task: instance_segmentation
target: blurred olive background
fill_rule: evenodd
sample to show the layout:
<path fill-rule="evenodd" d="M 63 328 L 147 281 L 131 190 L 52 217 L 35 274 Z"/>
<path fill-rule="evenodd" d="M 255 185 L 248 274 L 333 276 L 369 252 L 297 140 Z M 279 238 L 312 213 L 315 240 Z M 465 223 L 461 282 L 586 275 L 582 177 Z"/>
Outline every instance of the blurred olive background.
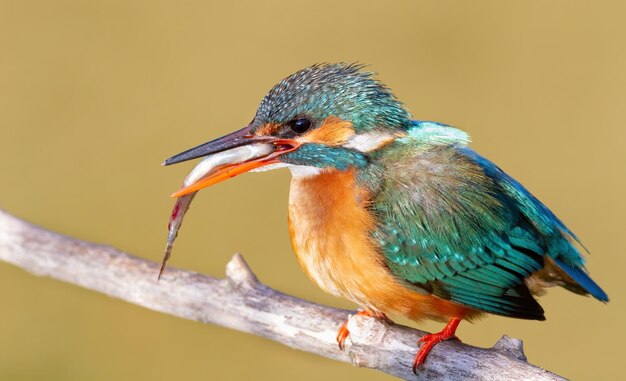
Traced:
<path fill-rule="evenodd" d="M 0 207 L 22 218 L 80 239 L 105 243 L 157 262 L 161 257 L 172 200 L 168 197 L 193 164 L 164 168 L 159 163 L 170 155 L 248 124 L 265 92 L 278 80 L 315 62 L 357 61 L 369 64 L 406 104 L 416 118 L 451 123 L 471 133 L 474 147 L 518 179 L 568 224 L 592 251 L 588 268 L 613 299 L 608 306 L 555 288 L 541 299 L 548 321 L 538 322 L 489 317 L 475 324 L 463 324 L 459 332 L 464 342 L 489 347 L 504 333 L 524 339 L 529 361 L 574 379 L 616 379 L 624 358 L 624 272 L 626 268 L 624 207 L 626 124 L 626 25 L 623 21 L 626 8 L 622 2 L 554 1 L 272 1 L 0 0 Z M 391 377 L 298 352 L 258 337 L 167 316 L 50 279 L 36 277 L 0 262 L 0 380 L 214 379 L 219 380 L 338 379 L 383 380 Z M 200 193 L 187 218 L 170 264 L 219 277 L 233 252 L 242 251 L 262 281 L 289 294 L 332 305 L 353 308 L 350 304 L 323 294 L 300 271 L 289 244 L 286 219 L 289 173 L 285 170 L 242 176 Z M 423 323 L 420 328 L 439 331 L 441 324 Z"/>

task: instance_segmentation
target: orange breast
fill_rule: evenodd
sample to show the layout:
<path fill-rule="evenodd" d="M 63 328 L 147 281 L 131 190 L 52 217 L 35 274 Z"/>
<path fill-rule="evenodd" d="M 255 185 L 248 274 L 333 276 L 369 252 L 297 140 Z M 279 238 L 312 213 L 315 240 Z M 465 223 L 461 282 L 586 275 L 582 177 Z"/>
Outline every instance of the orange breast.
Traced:
<path fill-rule="evenodd" d="M 470 317 L 476 313 L 468 308 L 428 295 L 417 292 L 401 284 L 389 271 L 383 262 L 383 257 L 371 237 L 375 224 L 374 218 L 366 208 L 371 196 L 356 184 L 353 170 L 344 172 L 332 170 L 322 172 L 318 175 L 306 177 L 294 177 L 291 184 L 289 206 L 289 224 L 293 248 L 301 265 L 310 278 L 322 289 L 332 294 L 345 297 L 367 309 L 388 314 L 400 314 L 414 320 L 429 318 L 440 320 L 456 317 Z"/>

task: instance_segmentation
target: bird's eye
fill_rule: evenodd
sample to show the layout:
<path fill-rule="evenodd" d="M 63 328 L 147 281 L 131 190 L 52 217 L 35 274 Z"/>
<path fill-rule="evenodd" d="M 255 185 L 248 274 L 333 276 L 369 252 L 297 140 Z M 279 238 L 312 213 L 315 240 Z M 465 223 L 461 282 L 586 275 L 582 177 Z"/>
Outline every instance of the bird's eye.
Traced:
<path fill-rule="evenodd" d="M 312 123 L 309 119 L 305 118 L 301 118 L 293 120 L 287 124 L 289 125 L 289 126 L 292 131 L 298 134 L 300 134 L 304 133 L 310 129 L 312 125 Z"/>

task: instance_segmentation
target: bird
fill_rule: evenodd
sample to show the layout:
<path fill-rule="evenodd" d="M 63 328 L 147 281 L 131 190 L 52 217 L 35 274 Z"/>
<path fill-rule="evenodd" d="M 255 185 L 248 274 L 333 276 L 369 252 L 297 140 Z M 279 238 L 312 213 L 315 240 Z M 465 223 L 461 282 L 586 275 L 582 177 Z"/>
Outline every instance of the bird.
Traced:
<path fill-rule="evenodd" d="M 544 311 L 535 297 L 543 294 L 548 287 L 560 286 L 579 295 L 589 295 L 602 302 L 608 302 L 608 296 L 589 275 L 581 252 L 586 250 L 576 235 L 527 189 L 492 162 L 469 147 L 470 138 L 466 132 L 439 122 L 415 120 L 389 88 L 358 63 L 323 63 L 307 67 L 281 80 L 263 98 L 253 119 L 246 127 L 173 156 L 163 163 L 168 165 L 202 157 L 210 158 L 218 165 L 210 171 L 198 169 L 173 196 L 181 198 L 245 172 L 287 168 L 291 171 L 288 218 L 292 246 L 300 265 L 311 280 L 325 292 L 350 300 L 359 306 L 358 314 L 388 320 L 388 315 L 405 317 L 416 322 L 428 319 L 447 323 L 441 332 L 424 335 L 415 346 L 419 348 L 413 362 L 413 372 L 419 372 L 433 346 L 445 340 L 456 339 L 457 326 L 462 320 L 473 321 L 486 314 L 533 320 L 545 320 Z M 348 334 L 347 321 L 338 328 L 337 344 L 343 351 Z M 234 152 L 246 146 L 254 153 L 239 157 Z"/>

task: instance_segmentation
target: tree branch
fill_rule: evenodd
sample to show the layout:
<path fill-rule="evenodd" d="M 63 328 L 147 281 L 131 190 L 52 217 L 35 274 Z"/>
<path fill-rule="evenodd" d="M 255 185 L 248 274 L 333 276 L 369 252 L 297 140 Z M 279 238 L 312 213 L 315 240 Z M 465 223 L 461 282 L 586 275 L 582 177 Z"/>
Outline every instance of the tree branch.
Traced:
<path fill-rule="evenodd" d="M 159 264 L 123 253 L 111 247 L 77 240 L 46 230 L 14 217 L 0 210 L 0 259 L 40 276 L 47 276 L 78 285 L 154 310 L 192 320 L 215 324 L 265 337 L 291 347 L 362 367 L 373 368 L 407 380 L 455 379 L 508 380 L 565 380 L 563 378 L 526 362 L 521 341 L 504 336 L 490 349 L 479 348 L 453 341 L 441 343 L 434 348 L 424 367 L 417 376 L 411 372 L 412 361 L 417 349 L 416 343 L 424 332 L 398 325 L 388 324 L 369 317 L 355 316 L 349 319 L 348 327 L 351 333 L 345 352 L 339 351 L 335 338 L 338 328 L 350 312 L 316 304 L 281 293 L 260 283 L 240 255 L 236 253 L 227 266 L 225 279 L 216 279 L 196 273 L 168 268 L 160 282 L 156 281 Z"/>

